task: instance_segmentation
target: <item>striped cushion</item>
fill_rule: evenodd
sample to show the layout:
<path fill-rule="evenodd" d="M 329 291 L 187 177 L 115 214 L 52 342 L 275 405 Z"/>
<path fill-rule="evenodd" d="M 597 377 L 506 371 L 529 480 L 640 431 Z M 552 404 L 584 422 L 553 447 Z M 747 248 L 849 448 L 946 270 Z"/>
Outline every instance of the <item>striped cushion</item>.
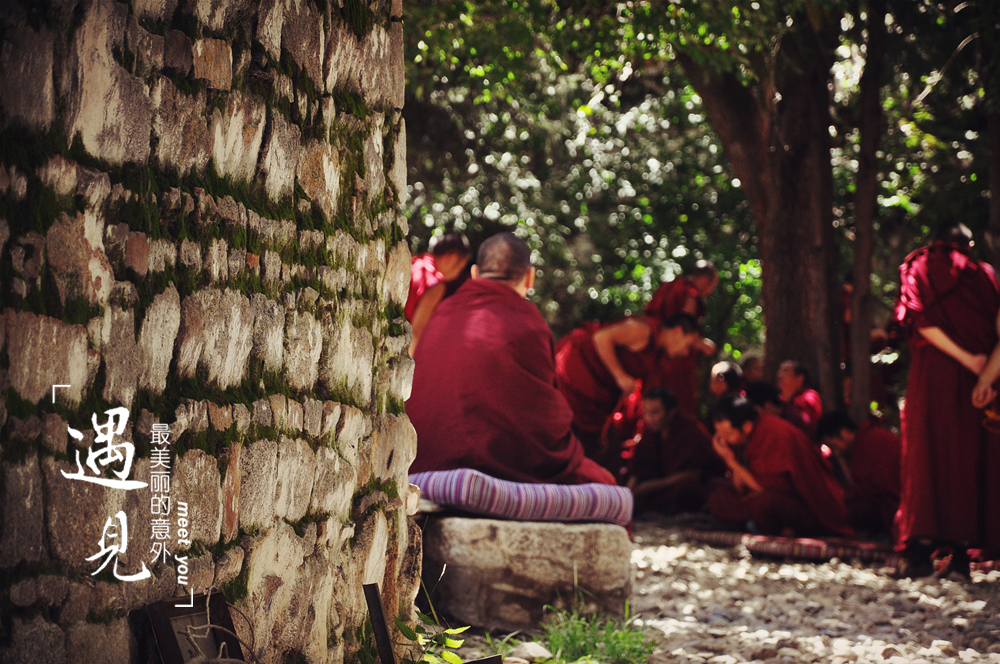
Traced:
<path fill-rule="evenodd" d="M 607 522 L 627 526 L 632 518 L 633 500 L 631 492 L 623 487 L 599 484 L 564 485 L 519 483 L 497 479 L 472 469 L 458 469 L 446 471 L 434 471 L 410 474 L 409 481 L 420 487 L 422 497 L 438 504 L 482 515 L 525 521 L 584 521 Z"/>

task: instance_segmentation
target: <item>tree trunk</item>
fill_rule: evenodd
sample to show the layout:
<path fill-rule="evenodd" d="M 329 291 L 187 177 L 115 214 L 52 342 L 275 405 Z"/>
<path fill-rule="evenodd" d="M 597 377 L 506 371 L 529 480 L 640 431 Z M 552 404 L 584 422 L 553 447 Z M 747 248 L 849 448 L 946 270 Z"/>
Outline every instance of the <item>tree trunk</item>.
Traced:
<path fill-rule="evenodd" d="M 785 51 L 774 79 L 764 79 L 753 88 L 745 88 L 732 73 L 708 73 L 682 52 L 677 58 L 691 83 L 702 98 L 707 116 L 717 132 L 735 174 L 740 179 L 755 218 L 760 245 L 763 285 L 762 302 L 767 329 L 764 370 L 772 379 L 779 363 L 791 358 L 807 365 L 829 408 L 841 404 L 840 357 L 833 305 L 836 285 L 835 240 L 832 226 L 833 184 L 830 158 L 829 59 L 816 32 L 805 26 L 797 39 L 786 36 Z"/>
<path fill-rule="evenodd" d="M 854 206 L 855 238 L 854 242 L 853 293 L 851 305 L 850 360 L 852 382 L 850 398 L 850 415 L 859 423 L 869 416 L 871 396 L 871 276 L 874 235 L 873 224 L 877 209 L 877 152 L 881 128 L 881 113 L 880 95 L 884 56 L 886 2 L 882 0 L 872 0 L 868 9 L 868 37 L 865 67 L 860 84 L 861 119 L 860 124 L 860 149 Z"/>

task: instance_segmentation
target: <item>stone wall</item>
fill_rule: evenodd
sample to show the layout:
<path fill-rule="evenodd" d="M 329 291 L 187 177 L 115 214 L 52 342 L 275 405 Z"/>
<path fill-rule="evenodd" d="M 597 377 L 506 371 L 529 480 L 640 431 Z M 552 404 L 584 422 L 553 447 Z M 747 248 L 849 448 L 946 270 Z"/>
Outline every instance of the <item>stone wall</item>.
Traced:
<path fill-rule="evenodd" d="M 0 662 L 156 662 L 143 606 L 153 602 L 218 588 L 249 620 L 233 613 L 237 631 L 260 661 L 358 662 L 369 650 L 361 583 L 379 581 L 388 614 L 410 618 L 419 573 L 419 536 L 405 516 L 415 500 L 405 476 L 416 449 L 415 434 L 401 408 L 413 374 L 402 310 L 410 278 L 406 222 L 396 210 L 405 189 L 401 6 L 394 0 L 8 0 L 0 3 L 0 442 L 3 457 L 0 493 Z M 136 450 L 127 479 L 147 484 L 132 491 L 69 478 L 88 455 L 115 406 L 129 410 L 123 439 Z M 170 561 L 153 562 L 153 499 L 162 488 L 155 424 L 169 425 Z M 120 512 L 128 518 L 127 549 L 95 576 L 105 526 Z M 114 480 L 127 455 L 123 454 L 95 477 Z M 115 577 L 139 572 L 145 563 L 152 577 L 136 582 Z M 183 501 L 189 509 L 186 523 L 177 511 Z"/>

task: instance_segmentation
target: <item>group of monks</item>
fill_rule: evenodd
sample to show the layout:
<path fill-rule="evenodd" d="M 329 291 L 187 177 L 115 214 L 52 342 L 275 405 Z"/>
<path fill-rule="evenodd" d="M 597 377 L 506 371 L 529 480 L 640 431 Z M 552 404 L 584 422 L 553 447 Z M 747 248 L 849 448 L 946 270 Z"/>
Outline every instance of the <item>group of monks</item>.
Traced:
<path fill-rule="evenodd" d="M 705 423 L 697 418 L 699 359 L 715 354 L 715 344 L 701 335 L 700 319 L 720 277 L 712 264 L 700 261 L 690 272 L 662 285 L 642 313 L 606 325 L 586 324 L 557 341 L 535 306 L 526 299 L 535 279 L 529 247 L 512 233 L 498 233 L 482 243 L 473 263 L 468 240 L 454 232 L 437 237 L 428 254 L 414 258 L 410 294 L 405 311 L 413 327 L 414 380 L 406 409 L 418 436 L 418 452 L 410 472 L 472 468 L 501 479 L 520 482 L 621 484 L 632 489 L 637 511 L 708 511 L 722 526 L 773 535 L 819 536 L 892 533 L 906 555 L 902 575 L 928 574 L 943 555 L 949 568 L 967 573 L 970 547 L 981 547 L 992 553 L 1000 534 L 1000 446 L 990 444 L 981 409 L 995 399 L 992 384 L 1000 373 L 1000 350 L 996 350 L 1000 294 L 991 268 L 970 258 L 965 236 L 951 231 L 910 256 L 903 266 L 898 318 L 910 331 L 913 360 L 900 439 L 874 419 L 858 424 L 841 411 L 823 414 L 823 399 L 809 387 L 808 370 L 797 361 L 782 362 L 773 384 L 765 381 L 761 359 L 717 363 L 710 374 L 711 414 Z"/>

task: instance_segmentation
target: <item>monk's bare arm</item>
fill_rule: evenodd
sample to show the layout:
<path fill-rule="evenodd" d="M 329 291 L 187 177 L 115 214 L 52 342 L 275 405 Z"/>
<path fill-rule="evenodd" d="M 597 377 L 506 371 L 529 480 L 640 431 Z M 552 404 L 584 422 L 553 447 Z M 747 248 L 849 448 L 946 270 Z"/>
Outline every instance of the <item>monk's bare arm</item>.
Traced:
<path fill-rule="evenodd" d="M 992 386 L 1000 374 L 1000 342 L 994 349 L 985 367 L 979 376 L 979 379 L 972 393 L 972 403 L 977 408 L 983 408 L 989 404 L 996 396 Z M 1000 315 L 998 315 L 997 325 L 1000 330 Z"/>
<path fill-rule="evenodd" d="M 412 323 L 412 341 L 409 349 L 409 353 L 412 358 L 420 338 L 436 307 L 442 300 L 446 291 L 446 284 L 443 282 L 436 284 L 426 291 L 420 300 L 414 313 L 414 317 Z"/>
<path fill-rule="evenodd" d="M 744 491 L 751 496 L 763 492 L 763 488 L 756 480 L 750 471 L 736 460 L 735 454 L 728 444 L 717 435 L 712 438 L 713 449 L 726 465 L 729 470 L 734 487 L 739 491 Z"/>
<path fill-rule="evenodd" d="M 630 393 L 635 387 L 635 378 L 629 375 L 622 367 L 616 356 L 616 346 L 623 346 L 635 351 L 642 350 L 649 343 L 652 331 L 651 327 L 646 323 L 640 320 L 630 318 L 595 332 L 593 338 L 595 349 L 605 366 L 614 378 L 616 383 L 623 392 Z"/>
<path fill-rule="evenodd" d="M 988 360 L 984 354 L 973 354 L 956 344 L 940 327 L 931 327 L 917 328 L 920 334 L 939 350 L 951 357 L 977 375 L 981 374 Z"/>
<path fill-rule="evenodd" d="M 631 488 L 635 496 L 642 496 L 654 492 L 663 490 L 680 483 L 690 481 L 696 481 L 700 476 L 700 472 L 696 470 L 688 470 L 675 473 L 666 477 L 641 482 Z"/>

